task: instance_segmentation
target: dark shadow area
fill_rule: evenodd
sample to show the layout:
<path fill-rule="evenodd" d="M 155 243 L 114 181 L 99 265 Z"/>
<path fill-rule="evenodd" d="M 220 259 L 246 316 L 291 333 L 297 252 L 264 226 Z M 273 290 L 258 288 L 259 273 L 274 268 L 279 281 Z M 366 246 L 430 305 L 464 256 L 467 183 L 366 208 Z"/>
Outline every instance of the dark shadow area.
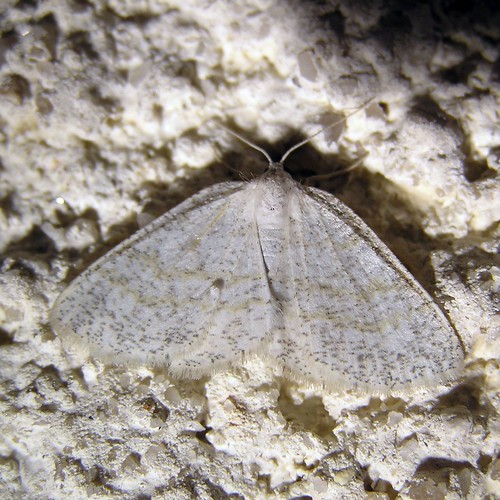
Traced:
<path fill-rule="evenodd" d="M 202 421 L 199 423 L 205 427 L 205 429 L 204 430 L 196 432 L 195 435 L 196 439 L 205 445 L 209 446 L 213 451 L 213 446 L 207 438 L 207 434 L 213 429 L 209 426 L 205 426 L 207 425 Z"/>
<path fill-rule="evenodd" d="M 373 25 L 367 25 L 365 36 L 376 39 L 382 46 L 392 50 L 397 44 L 410 39 L 433 39 L 446 36 L 452 32 L 465 31 L 476 31 L 493 40 L 500 35 L 500 11 L 497 0 L 437 0 L 426 2 L 415 2 L 411 0 L 387 0 L 374 4 L 367 0 L 355 0 L 348 3 L 349 7 L 356 11 L 360 19 L 368 19 L 373 15 L 379 21 Z M 296 8 L 302 10 L 311 17 L 315 15 L 323 29 L 331 33 L 335 41 L 341 41 L 349 37 L 349 23 L 353 21 L 347 17 L 344 3 L 326 2 L 319 0 L 296 0 L 289 3 Z M 420 33 L 415 31 L 415 24 L 421 27 Z"/>
<path fill-rule="evenodd" d="M 51 238 L 50 239 L 41 227 L 35 226 L 28 235 L 7 247 L 7 252 L 3 255 L 8 255 L 12 253 L 16 253 L 22 257 L 28 257 L 33 254 L 36 254 L 40 256 L 45 256 L 49 257 L 55 253 L 55 247 Z"/>
<path fill-rule="evenodd" d="M 482 397 L 483 390 L 481 388 L 484 383 L 481 376 L 474 380 L 467 381 L 462 384 L 458 385 L 438 399 L 433 411 L 438 413 L 448 409 L 455 409 L 456 414 L 464 414 L 473 418 L 475 423 L 482 425 L 486 425 L 486 415 L 493 414 L 494 410 L 488 400 Z"/>
<path fill-rule="evenodd" d="M 7 331 L 2 328 L 0 328 L 0 347 L 8 345 L 16 344 L 15 343 Z"/>
<path fill-rule="evenodd" d="M 471 481 L 467 479 L 475 472 L 475 466 L 466 461 L 459 461 L 436 457 L 429 457 L 419 465 L 412 479 L 412 483 L 409 493 L 415 498 L 435 498 L 442 495 L 444 491 L 460 496 L 460 498 L 469 498 L 469 493 L 471 486 Z"/>
<path fill-rule="evenodd" d="M 330 441 L 335 439 L 332 433 L 337 424 L 330 416 L 326 410 L 320 397 L 315 396 L 305 399 L 301 404 L 295 404 L 287 392 L 282 387 L 278 401 L 278 406 L 283 416 L 288 423 L 296 428 L 307 432 L 311 432 L 323 439 Z"/>
<path fill-rule="evenodd" d="M 442 458 L 438 458 L 430 457 L 425 460 L 421 463 L 417 469 L 417 473 L 422 473 L 434 471 L 442 471 L 448 469 L 453 469 L 472 468 L 471 464 L 466 461 L 455 461 L 450 459 Z"/>
<path fill-rule="evenodd" d="M 365 491 L 369 493 L 384 493 L 391 500 L 397 499 L 399 492 L 394 489 L 390 482 L 381 479 L 373 480 L 370 475 L 367 468 L 362 468 L 362 477 Z"/>

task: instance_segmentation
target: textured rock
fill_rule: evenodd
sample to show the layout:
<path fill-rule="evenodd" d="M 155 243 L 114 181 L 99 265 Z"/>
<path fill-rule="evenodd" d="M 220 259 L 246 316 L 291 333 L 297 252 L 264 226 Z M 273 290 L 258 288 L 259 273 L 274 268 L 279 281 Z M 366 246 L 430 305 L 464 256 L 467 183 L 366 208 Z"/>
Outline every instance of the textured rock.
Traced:
<path fill-rule="evenodd" d="M 499 132 L 498 9 L 484 1 L 464 5 L 470 10 L 460 13 L 454 4 L 426 4 L 327 2 L 319 4 L 292 2 L 54 2 L 3 2 L 0 51 L 0 177 L 0 383 L 0 491 L 3 498 L 78 498 L 90 495 L 113 498 L 293 498 L 307 495 L 313 498 L 410 498 L 479 498 L 499 491 L 498 357 L 498 264 L 495 260 L 498 205 Z M 71 277 L 146 222 L 209 184 L 262 172 L 265 164 L 244 146 L 227 139 L 216 125 L 219 120 L 280 156 L 287 146 L 352 111 L 373 96 L 368 109 L 321 135 L 286 164 L 297 178 L 326 173 L 364 157 L 363 164 L 347 176 L 317 182 L 318 187 L 332 191 L 364 218 L 446 311 L 468 348 L 468 365 L 463 379 L 452 386 L 384 397 L 324 391 L 286 381 L 276 368 L 258 359 L 197 382 L 175 381 L 160 369 L 106 365 L 75 352 L 67 357 L 47 323 L 49 308 Z"/>

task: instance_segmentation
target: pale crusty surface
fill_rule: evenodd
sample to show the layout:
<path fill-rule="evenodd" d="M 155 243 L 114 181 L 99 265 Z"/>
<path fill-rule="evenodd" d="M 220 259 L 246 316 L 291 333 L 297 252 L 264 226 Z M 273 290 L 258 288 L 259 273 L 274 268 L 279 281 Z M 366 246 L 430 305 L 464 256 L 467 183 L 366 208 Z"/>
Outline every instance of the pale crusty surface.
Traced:
<path fill-rule="evenodd" d="M 3 2 L 0 64 L 0 254 L 0 490 L 2 498 L 295 498 L 363 498 L 368 494 L 386 498 L 483 498 L 500 490 L 498 454 L 498 277 L 497 252 L 499 111 L 497 10 L 478 0 L 463 15 L 455 5 L 421 4 L 402 10 L 399 2 L 378 4 L 223 1 L 69 2 Z M 362 217 L 440 305 L 466 345 L 464 375 L 447 384 L 377 396 L 290 380 L 280 364 L 256 355 L 195 381 L 172 377 L 164 368 L 144 363 L 113 365 L 76 348 L 65 352 L 49 323 L 49 309 L 74 277 L 146 223 L 203 190 L 225 181 L 242 181 L 227 166 L 249 179 L 258 178 L 266 166 L 254 152 L 230 139 L 215 124 L 220 121 L 279 156 L 294 142 L 362 106 L 372 96 L 374 103 L 292 155 L 286 163 L 296 180 L 364 160 L 349 176 L 315 183 L 316 187 L 333 193 Z M 309 203 L 330 204 L 330 196 L 315 193 Z M 225 284 L 216 279 L 209 291 L 214 299 Z M 278 276 L 300 276 L 298 267 Z"/>

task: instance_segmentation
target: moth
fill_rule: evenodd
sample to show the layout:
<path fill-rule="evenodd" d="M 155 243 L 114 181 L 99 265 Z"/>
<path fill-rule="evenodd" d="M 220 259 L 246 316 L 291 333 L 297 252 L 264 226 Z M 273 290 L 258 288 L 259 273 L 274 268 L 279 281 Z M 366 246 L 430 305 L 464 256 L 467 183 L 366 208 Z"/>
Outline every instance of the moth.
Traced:
<path fill-rule="evenodd" d="M 444 383 L 456 377 L 461 370 L 464 353 L 461 340 L 439 307 L 378 237 L 349 207 L 327 192 L 297 183 L 283 168 L 284 161 L 302 142 L 290 149 L 279 162 L 273 162 L 265 151 L 249 143 L 265 155 L 270 165 L 262 176 L 248 182 L 225 182 L 202 190 L 130 237 L 90 266 L 60 295 L 51 312 L 50 322 L 65 344 L 84 346 L 106 361 L 166 366 L 175 377 L 197 378 L 238 363 L 248 356 L 259 355 L 282 367 L 285 374 L 298 379 L 345 389 L 358 389 L 381 393 L 413 386 Z"/>

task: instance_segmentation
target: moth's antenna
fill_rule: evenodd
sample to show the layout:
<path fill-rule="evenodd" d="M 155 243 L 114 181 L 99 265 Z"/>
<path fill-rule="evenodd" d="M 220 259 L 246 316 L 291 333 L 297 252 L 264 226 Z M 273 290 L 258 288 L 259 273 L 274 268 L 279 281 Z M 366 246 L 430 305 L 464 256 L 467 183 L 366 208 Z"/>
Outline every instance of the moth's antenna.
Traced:
<path fill-rule="evenodd" d="M 249 141 L 239 134 L 220 124 L 218 124 L 220 127 L 230 134 L 237 138 L 244 143 L 256 150 L 260 152 L 265 156 L 269 163 L 270 164 L 274 163 L 273 162 L 273 161 L 269 155 L 264 149 Z"/>
<path fill-rule="evenodd" d="M 353 115 L 366 108 L 376 97 L 372 97 L 361 106 L 351 113 L 339 120 L 319 130 L 293 146 L 283 155 L 279 163 L 283 164 L 287 157 L 294 151 L 309 142 L 315 137 L 321 133 L 343 122 Z M 270 164 L 274 163 L 269 154 L 262 148 L 251 142 L 239 134 L 219 123 L 218 126 L 241 141 L 264 155 Z"/>
<path fill-rule="evenodd" d="M 343 122 L 353 115 L 366 108 L 376 97 L 371 97 L 368 101 L 351 113 L 339 120 L 323 128 L 309 136 L 307 138 L 291 147 L 282 157 L 279 163 L 283 164 L 286 159 L 291 153 L 304 145 L 309 142 L 315 137 L 321 133 Z"/>

